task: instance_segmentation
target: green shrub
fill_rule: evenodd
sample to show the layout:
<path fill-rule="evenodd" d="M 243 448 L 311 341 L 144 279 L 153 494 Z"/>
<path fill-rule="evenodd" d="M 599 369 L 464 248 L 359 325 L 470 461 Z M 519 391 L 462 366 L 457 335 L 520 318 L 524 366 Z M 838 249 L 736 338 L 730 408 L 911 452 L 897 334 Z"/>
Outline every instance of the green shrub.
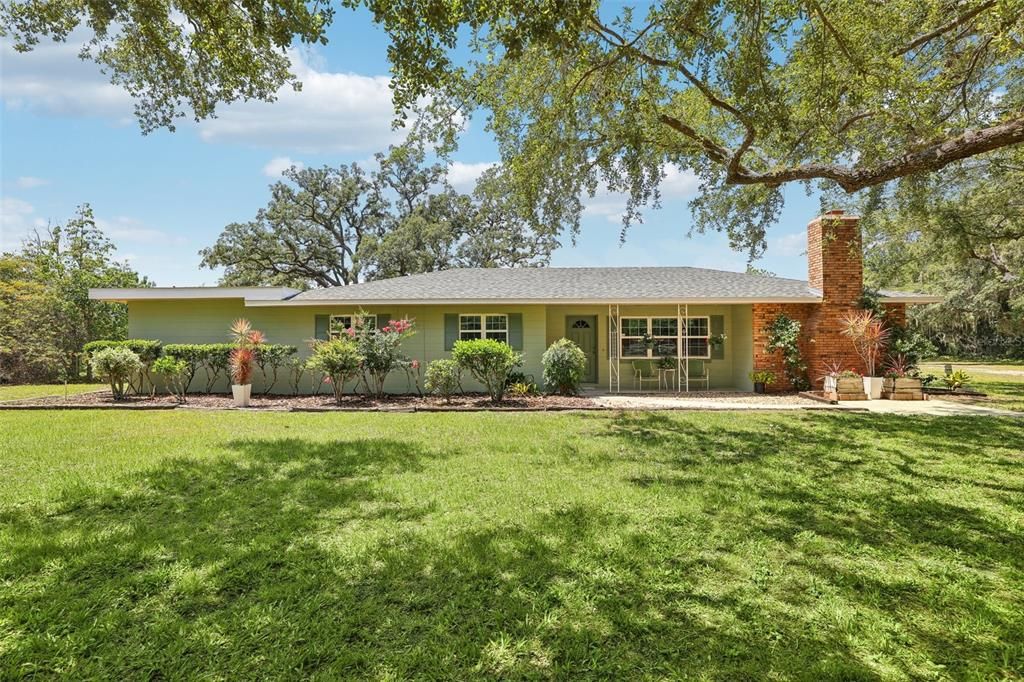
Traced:
<path fill-rule="evenodd" d="M 461 390 L 461 375 L 462 369 L 458 362 L 452 359 L 439 359 L 430 363 L 425 373 L 425 386 L 428 391 L 444 398 L 446 402 L 450 402 L 451 396 L 457 390 Z"/>
<path fill-rule="evenodd" d="M 351 339 L 343 336 L 333 340 L 317 342 L 313 347 L 313 353 L 307 364 L 308 368 L 321 372 L 330 381 L 337 403 L 341 402 L 345 383 L 359 374 L 362 359 L 359 353 L 357 343 Z"/>
<path fill-rule="evenodd" d="M 256 364 L 260 369 L 264 379 L 264 394 L 268 396 L 277 382 L 279 370 L 287 364 L 289 358 L 297 354 L 297 348 L 291 345 L 275 344 L 261 344 L 256 354 Z"/>
<path fill-rule="evenodd" d="M 154 391 L 155 387 L 149 375 L 151 364 L 162 355 L 162 343 L 158 340 L 136 339 L 128 339 L 126 340 L 98 340 L 87 343 L 82 347 L 87 358 L 99 351 L 108 348 L 127 348 L 138 355 L 140 360 L 143 364 L 141 369 L 129 378 L 129 387 L 141 394 L 147 382 Z"/>
<path fill-rule="evenodd" d="M 942 380 L 950 391 L 954 392 L 962 388 L 971 381 L 972 377 L 962 370 L 959 369 L 945 375 Z"/>
<path fill-rule="evenodd" d="M 133 339 L 126 340 L 99 340 L 86 343 L 83 347 L 83 351 L 90 355 L 97 351 L 107 348 L 117 348 L 122 347 L 127 348 L 135 353 L 143 363 L 149 364 L 156 360 L 161 355 L 162 345 L 159 340 Z"/>
<path fill-rule="evenodd" d="M 292 395 L 297 396 L 301 394 L 301 383 L 307 369 L 306 360 L 293 356 L 288 359 L 284 366 L 288 372 L 289 385 Z"/>
<path fill-rule="evenodd" d="M 767 386 L 775 383 L 776 377 L 775 373 L 770 370 L 756 370 L 747 374 L 752 383 L 762 383 Z"/>
<path fill-rule="evenodd" d="M 801 326 L 800 322 L 791 318 L 784 314 L 779 314 L 769 326 L 766 350 L 770 354 L 778 350 L 782 351 L 785 375 L 793 389 L 801 391 L 810 389 L 810 382 L 807 376 L 807 366 L 803 359 L 799 346 Z"/>
<path fill-rule="evenodd" d="M 452 357 L 463 369 L 468 370 L 479 383 L 483 384 L 492 400 L 496 402 L 503 400 L 507 380 L 510 373 L 522 364 L 522 355 L 506 344 L 492 339 L 475 339 L 477 340 L 457 341 L 453 346 Z"/>
<path fill-rule="evenodd" d="M 202 367 L 206 376 L 205 393 L 211 393 L 218 380 L 223 376 L 227 375 L 231 353 L 234 347 L 231 343 L 221 343 L 217 344 L 204 344 L 197 347 L 198 365 Z"/>
<path fill-rule="evenodd" d="M 187 366 L 186 373 L 186 389 L 190 386 L 197 371 L 202 364 L 206 355 L 209 351 L 210 346 L 219 344 L 168 344 L 163 347 L 164 355 L 186 362 Z"/>
<path fill-rule="evenodd" d="M 138 355 L 126 347 L 108 347 L 95 351 L 91 357 L 91 365 L 94 372 L 109 382 L 113 398 L 118 401 L 124 399 L 132 376 L 140 372 L 143 368 L 143 364 Z"/>
<path fill-rule="evenodd" d="M 157 359 L 152 366 L 153 372 L 160 376 L 171 393 L 176 399 L 178 403 L 186 403 L 187 387 L 186 381 L 188 365 L 184 360 L 179 360 L 169 356 L 164 356 Z"/>
<path fill-rule="evenodd" d="M 542 356 L 543 372 L 544 381 L 549 391 L 553 391 L 566 395 L 575 395 L 578 391 L 580 383 L 586 371 L 586 355 L 575 343 L 565 337 L 552 343 Z"/>
<path fill-rule="evenodd" d="M 514 382 L 509 385 L 507 389 L 508 394 L 515 398 L 523 398 L 535 396 L 540 393 L 536 384 L 531 382 Z"/>

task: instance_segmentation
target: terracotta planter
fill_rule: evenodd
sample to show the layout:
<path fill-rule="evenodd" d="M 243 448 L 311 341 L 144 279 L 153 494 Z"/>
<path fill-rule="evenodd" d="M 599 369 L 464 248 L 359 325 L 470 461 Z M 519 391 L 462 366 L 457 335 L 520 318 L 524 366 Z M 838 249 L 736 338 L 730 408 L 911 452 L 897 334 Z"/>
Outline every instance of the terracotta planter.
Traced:
<path fill-rule="evenodd" d="M 237 407 L 247 407 L 250 403 L 252 384 L 246 384 L 244 385 L 232 385 L 232 391 L 234 402 Z"/>

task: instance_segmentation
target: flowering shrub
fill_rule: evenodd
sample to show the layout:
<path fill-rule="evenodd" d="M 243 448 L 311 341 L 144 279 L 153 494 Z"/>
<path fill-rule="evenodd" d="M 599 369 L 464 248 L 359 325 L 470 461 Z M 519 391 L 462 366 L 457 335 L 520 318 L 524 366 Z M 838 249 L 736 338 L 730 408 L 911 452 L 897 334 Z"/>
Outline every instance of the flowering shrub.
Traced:
<path fill-rule="evenodd" d="M 461 388 L 461 373 L 462 369 L 457 361 L 450 359 L 439 359 L 430 363 L 425 374 L 425 386 L 428 391 L 444 398 L 446 402 L 450 402 L 451 395 Z"/>
<path fill-rule="evenodd" d="M 131 377 L 142 371 L 144 365 L 137 354 L 126 347 L 110 347 L 99 350 L 92 354 L 91 365 L 94 372 L 98 375 L 107 379 L 110 385 L 112 395 L 115 400 L 123 400 L 130 385 Z"/>
<path fill-rule="evenodd" d="M 542 356 L 543 372 L 544 381 L 549 391 L 555 391 L 564 395 L 573 395 L 577 393 L 582 379 L 586 371 L 586 355 L 575 343 L 568 339 L 563 338 L 552 343 Z"/>
<path fill-rule="evenodd" d="M 475 340 L 458 341 L 453 345 L 452 357 L 460 366 L 469 371 L 478 382 L 484 385 L 492 400 L 498 402 L 503 399 L 509 374 L 522 364 L 522 355 L 511 348 L 508 344 L 492 339 L 477 339 Z"/>
<path fill-rule="evenodd" d="M 389 320 L 388 324 L 381 328 L 365 327 L 345 330 L 347 334 L 357 342 L 359 355 L 362 359 L 361 368 L 364 382 L 369 392 L 378 399 L 384 395 L 384 384 L 389 374 L 396 369 L 408 369 L 411 362 L 401 351 L 402 340 L 414 334 L 413 324 L 409 319 Z"/>
<path fill-rule="evenodd" d="M 332 340 L 316 342 L 313 347 L 313 353 L 307 362 L 307 367 L 315 372 L 319 372 L 324 378 L 323 383 L 329 384 L 333 390 L 336 401 L 340 404 L 342 398 L 345 383 L 358 375 L 362 362 L 357 343 L 346 335 Z"/>
<path fill-rule="evenodd" d="M 157 359 L 152 366 L 152 371 L 161 377 L 170 392 L 179 403 L 185 403 L 187 399 L 188 362 L 168 356 L 164 356 Z"/>
<path fill-rule="evenodd" d="M 781 313 L 773 321 L 769 327 L 766 349 L 770 354 L 780 349 L 783 355 L 785 375 L 794 389 L 799 390 L 806 390 L 810 385 L 807 375 L 807 366 L 803 359 L 799 346 L 801 323 Z"/>

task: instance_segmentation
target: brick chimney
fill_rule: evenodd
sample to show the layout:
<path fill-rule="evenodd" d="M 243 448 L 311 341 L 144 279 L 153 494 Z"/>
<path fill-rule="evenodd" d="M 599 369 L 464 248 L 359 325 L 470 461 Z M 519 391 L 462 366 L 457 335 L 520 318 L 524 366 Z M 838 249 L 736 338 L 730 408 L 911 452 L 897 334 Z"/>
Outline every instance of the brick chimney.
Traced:
<path fill-rule="evenodd" d="M 848 306 L 856 304 L 862 294 L 863 284 L 863 264 L 862 243 L 858 217 L 844 214 L 843 210 L 831 210 L 813 220 L 807 226 L 808 248 L 808 278 L 810 286 L 821 291 L 826 305 Z"/>
<path fill-rule="evenodd" d="M 821 291 L 823 298 L 821 305 L 812 306 L 804 328 L 807 342 L 805 358 L 809 366 L 809 377 L 814 388 L 820 388 L 826 365 L 831 362 L 838 362 L 845 368 L 853 368 L 863 372 L 862 363 L 850 339 L 842 334 L 842 318 L 848 312 L 858 308 L 863 288 L 863 264 L 862 243 L 858 217 L 847 215 L 841 210 L 832 210 L 812 220 L 808 225 L 808 278 L 810 286 Z"/>

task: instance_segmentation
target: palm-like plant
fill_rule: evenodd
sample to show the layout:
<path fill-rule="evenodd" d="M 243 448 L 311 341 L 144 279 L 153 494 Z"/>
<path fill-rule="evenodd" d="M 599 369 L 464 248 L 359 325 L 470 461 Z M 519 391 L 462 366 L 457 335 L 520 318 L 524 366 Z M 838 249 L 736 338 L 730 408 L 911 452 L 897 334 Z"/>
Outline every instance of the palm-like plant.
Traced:
<path fill-rule="evenodd" d="M 847 312 L 842 319 L 842 333 L 851 338 L 857 353 L 864 363 L 868 376 L 874 377 L 879 358 L 884 350 L 891 333 L 882 320 L 871 311 L 865 310 Z"/>
<path fill-rule="evenodd" d="M 260 345 L 266 340 L 263 333 L 252 328 L 251 324 L 247 319 L 239 318 L 232 325 L 230 329 L 231 338 L 236 347 L 230 354 L 229 367 L 233 382 L 237 385 L 245 385 L 250 383 L 253 372 L 253 364 Z"/>

